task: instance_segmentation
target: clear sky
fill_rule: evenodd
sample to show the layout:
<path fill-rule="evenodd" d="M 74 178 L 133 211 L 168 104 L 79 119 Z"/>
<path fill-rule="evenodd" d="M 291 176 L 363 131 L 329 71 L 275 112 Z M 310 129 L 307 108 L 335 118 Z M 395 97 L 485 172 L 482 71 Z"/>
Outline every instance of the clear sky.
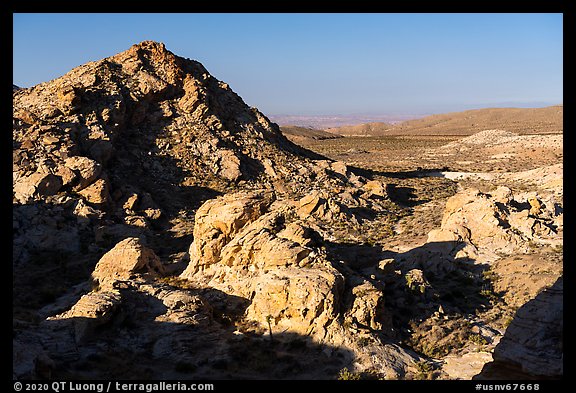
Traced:
<path fill-rule="evenodd" d="M 356 14 L 167 14 L 98 14 L 13 14 L 13 83 L 25 88 L 59 77 L 78 65 L 118 53 L 143 40 L 161 41 L 175 54 L 199 61 L 217 78 L 224 81 L 250 105 L 257 107 L 266 114 L 426 114 L 495 106 L 535 107 L 563 103 L 563 15 L 533 13 L 511 14 Z"/>

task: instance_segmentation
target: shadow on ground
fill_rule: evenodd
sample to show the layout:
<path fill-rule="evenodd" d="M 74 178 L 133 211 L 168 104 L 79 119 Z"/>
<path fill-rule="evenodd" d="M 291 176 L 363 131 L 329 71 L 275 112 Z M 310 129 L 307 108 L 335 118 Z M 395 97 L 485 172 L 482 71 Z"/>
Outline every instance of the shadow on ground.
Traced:
<path fill-rule="evenodd" d="M 494 361 L 485 364 L 481 372 L 472 379 L 482 380 L 516 380 L 561 379 L 563 375 L 563 277 L 560 277 L 552 286 L 544 290 L 517 310 L 515 316 L 498 345 L 494 348 L 493 355 Z"/>
<path fill-rule="evenodd" d="M 479 264 L 474 259 L 454 257 L 465 244 L 454 242 L 432 242 L 401 253 L 386 250 L 378 246 L 333 242 L 327 244 L 328 256 L 332 261 L 340 262 L 341 266 L 335 265 L 339 270 L 348 269 L 374 283 L 383 286 L 386 317 L 391 319 L 392 330 L 384 333 L 423 355 L 435 357 L 445 355 L 450 351 L 465 344 L 471 333 L 469 324 L 465 322 L 463 317 L 468 315 L 472 316 L 490 309 L 498 297 L 486 272 L 490 267 L 486 264 Z M 445 329 L 430 331 L 434 325 L 446 325 Z"/>
<path fill-rule="evenodd" d="M 271 336 L 266 327 L 258 325 L 244 325 L 237 321 L 224 322 L 218 315 L 226 308 L 226 315 L 241 318 L 244 309 L 248 304 L 245 299 L 238 298 L 213 289 L 207 290 L 187 290 L 190 294 L 212 300 L 217 307 L 202 306 L 188 313 L 167 308 L 163 302 L 147 293 L 132 289 L 122 291 L 122 301 L 110 321 L 100 325 L 96 319 L 78 317 L 44 322 L 38 332 L 39 341 L 47 348 L 52 362 L 50 370 L 46 370 L 46 363 L 37 371 L 56 379 L 177 379 L 181 380 L 272 379 L 335 379 L 342 368 L 349 365 L 354 358 L 349 350 L 313 342 L 308 336 L 284 332 L 272 332 Z M 183 323 L 166 320 L 170 313 L 180 313 Z M 78 339 L 77 331 L 86 331 L 85 326 L 92 326 L 88 333 Z M 171 290 L 169 285 L 161 285 L 162 290 Z"/>

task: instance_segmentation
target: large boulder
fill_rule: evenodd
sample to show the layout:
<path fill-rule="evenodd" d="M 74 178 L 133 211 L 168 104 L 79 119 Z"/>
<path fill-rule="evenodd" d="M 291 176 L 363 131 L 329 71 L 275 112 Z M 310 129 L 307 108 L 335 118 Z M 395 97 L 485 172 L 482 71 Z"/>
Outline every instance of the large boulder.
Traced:
<path fill-rule="evenodd" d="M 356 338 L 344 328 L 344 324 L 368 331 L 383 330 L 384 301 L 382 288 L 363 279 L 346 269 L 341 270 L 328 259 L 319 234 L 311 228 L 313 217 L 300 218 L 301 210 L 308 203 L 300 201 L 281 200 L 270 203 L 269 197 L 257 192 L 243 192 L 209 200 L 198 211 L 190 257 L 190 264 L 180 277 L 193 281 L 194 285 L 215 288 L 234 296 L 250 299 L 250 303 L 245 312 L 245 317 L 264 326 L 267 330 L 289 332 L 310 336 L 317 340 L 340 344 L 354 345 Z M 314 204 L 314 197 L 308 199 Z"/>
<path fill-rule="evenodd" d="M 18 176 L 14 178 L 13 192 L 14 198 L 18 203 L 25 204 L 37 200 L 41 197 L 51 196 L 57 193 L 61 188 L 63 183 L 60 177 L 50 173 L 40 172 L 35 172 L 28 176 Z"/>
<path fill-rule="evenodd" d="M 145 246 L 139 238 L 127 238 L 118 243 L 99 260 L 92 275 L 92 279 L 102 288 L 108 287 L 112 288 L 117 281 L 124 281 L 133 278 L 133 275 L 140 273 L 154 274 L 163 273 L 164 269 L 160 260 L 156 255 L 153 250 Z"/>
<path fill-rule="evenodd" d="M 195 216 L 194 239 L 189 251 L 191 262 L 182 276 L 190 276 L 199 270 L 203 270 L 212 264 L 219 262 L 222 248 L 248 223 L 258 218 L 271 203 L 271 194 L 244 192 L 231 195 L 227 194 L 222 197 L 208 201 L 198 209 Z"/>

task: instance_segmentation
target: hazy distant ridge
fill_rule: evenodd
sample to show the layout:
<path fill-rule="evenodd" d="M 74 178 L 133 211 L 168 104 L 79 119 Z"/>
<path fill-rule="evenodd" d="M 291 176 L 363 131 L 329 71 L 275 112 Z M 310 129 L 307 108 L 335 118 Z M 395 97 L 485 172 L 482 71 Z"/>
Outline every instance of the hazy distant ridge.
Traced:
<path fill-rule="evenodd" d="M 330 128 L 324 131 L 332 133 L 339 135 L 346 136 L 373 136 L 381 134 L 394 127 L 394 125 L 389 123 L 379 122 L 369 123 L 351 126 L 346 126 L 335 128 Z"/>
<path fill-rule="evenodd" d="M 330 139 L 340 138 L 340 136 L 336 134 L 312 128 L 307 127 L 291 126 L 281 126 L 280 128 L 282 132 L 285 136 L 295 138 L 296 141 L 299 138 L 309 138 L 317 140 Z"/>
<path fill-rule="evenodd" d="M 296 126 L 321 130 L 345 126 L 351 126 L 368 123 L 379 122 L 383 122 L 393 124 L 420 117 L 422 115 L 412 115 L 272 115 L 268 116 L 270 120 L 281 126 Z"/>
<path fill-rule="evenodd" d="M 421 118 L 406 121 L 393 125 L 385 123 L 370 123 L 358 125 L 326 129 L 326 131 L 340 135 L 353 136 L 409 135 L 471 135 L 477 132 L 489 129 L 501 129 L 520 134 L 551 134 L 563 132 L 563 105 L 559 105 L 541 108 L 489 108 L 433 115 Z"/>

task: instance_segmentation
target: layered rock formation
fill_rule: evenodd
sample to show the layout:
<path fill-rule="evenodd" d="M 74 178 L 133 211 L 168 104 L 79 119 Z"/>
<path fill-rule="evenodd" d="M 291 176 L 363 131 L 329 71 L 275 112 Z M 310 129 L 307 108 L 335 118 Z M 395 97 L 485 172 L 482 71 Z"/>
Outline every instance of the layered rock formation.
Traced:
<path fill-rule="evenodd" d="M 301 209 L 309 203 L 288 200 L 272 201 L 267 195 L 241 192 L 224 196 L 208 202 L 199 209 L 196 216 L 195 239 L 190 249 L 190 263 L 181 276 L 194 282 L 198 285 L 207 285 L 233 295 L 252 300 L 246 311 L 246 317 L 258 321 L 272 320 L 271 326 L 278 330 L 288 331 L 314 337 L 321 341 L 337 344 L 352 343 L 356 340 L 349 336 L 343 325 L 368 332 L 390 330 L 390 322 L 385 316 L 385 305 L 381 283 L 368 280 L 348 269 L 340 268 L 328 259 L 320 234 L 313 229 L 315 219 L 311 210 Z"/>

